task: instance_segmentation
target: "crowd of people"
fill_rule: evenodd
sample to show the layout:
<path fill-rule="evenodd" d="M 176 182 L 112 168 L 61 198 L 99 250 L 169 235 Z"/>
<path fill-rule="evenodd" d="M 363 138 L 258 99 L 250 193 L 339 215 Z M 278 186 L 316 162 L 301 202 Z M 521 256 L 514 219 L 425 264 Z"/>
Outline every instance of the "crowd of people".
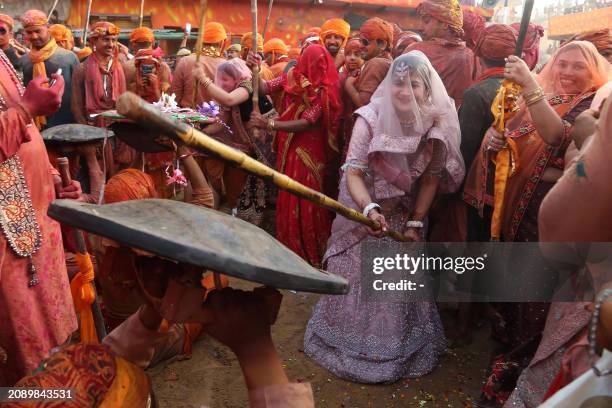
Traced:
<path fill-rule="evenodd" d="M 515 55 L 520 25 L 488 24 L 477 14 L 463 10 L 455 0 L 425 0 L 416 8 L 421 21 L 420 34 L 373 16 L 356 29 L 338 17 L 308 29 L 296 45 L 246 32 L 239 43 L 231 44 L 227 28 L 216 22 L 205 23 L 201 50 L 188 50 L 185 40 L 169 65 L 150 28 L 140 27 L 130 32 L 129 47 L 118 42 L 119 28 L 106 20 L 91 24 L 86 43 L 77 49 L 70 28 L 49 22 L 44 12 L 32 9 L 20 17 L 25 44 L 13 41 L 14 19 L 0 14 L 0 249 L 0 386 L 75 388 L 79 406 L 145 406 L 155 401 L 151 384 L 143 370 L 174 356 L 189 356 L 193 341 L 205 332 L 229 347 L 240 361 L 252 407 L 309 407 L 315 404 L 309 383 L 289 383 L 272 342 L 270 328 L 277 316 L 282 296 L 272 288 L 245 292 L 228 287 L 228 278 L 201 280 L 210 320 L 169 323 L 160 311 L 165 269 L 183 267 L 107 239 L 88 239 L 107 335 L 100 344 L 77 343 L 84 316 L 75 312 L 74 294 L 79 292 L 79 257 L 67 229 L 48 217 L 47 208 L 56 197 L 101 205 L 152 198 L 179 200 L 234 215 L 262 228 L 314 267 L 345 277 L 351 286 L 347 295 L 324 295 L 318 301 L 305 330 L 304 353 L 339 378 L 362 383 L 391 383 L 432 373 L 448 347 L 463 347 L 471 342 L 474 321 L 485 317 L 502 352 L 492 360 L 479 404 L 484 407 L 535 407 L 590 368 L 587 335 L 595 301 L 459 304 L 454 324 L 444 328 L 436 301 L 376 301 L 363 297 L 363 254 L 371 243 L 393 245 L 387 231 L 400 231 L 407 241 L 466 242 L 611 242 L 608 138 L 612 133 L 612 30 L 582 33 L 566 40 L 543 66 L 538 52 L 544 28 L 530 23 L 520 57 Z M 203 132 L 379 223 L 375 231 L 213 157 L 180 145 L 161 153 L 143 153 L 119 137 L 84 143 L 44 143 L 40 133 L 60 125 L 79 124 L 102 129 L 110 124 L 102 113 L 116 111 L 118 98 L 129 90 L 151 104 L 173 94 L 179 109 L 219 111 L 195 124 Z M 491 108 L 501 87 L 512 82 L 521 92 L 515 115 L 500 132 Z M 612 311 L 609 303 L 602 305 L 597 339 L 601 347 L 612 349 Z M 508 263 L 522 262 L 520 282 L 538 275 L 541 262 L 510 253 Z M 62 182 L 58 158 L 68 156 L 71 181 Z M 567 251 L 581 252 L 580 247 L 569 245 Z"/>

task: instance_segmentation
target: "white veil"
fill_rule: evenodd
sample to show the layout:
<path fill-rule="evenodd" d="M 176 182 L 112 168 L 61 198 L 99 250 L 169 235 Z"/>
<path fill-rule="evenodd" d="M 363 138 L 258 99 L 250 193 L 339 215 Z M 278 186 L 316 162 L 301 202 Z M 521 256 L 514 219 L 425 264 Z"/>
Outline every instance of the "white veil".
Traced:
<path fill-rule="evenodd" d="M 439 189 L 440 193 L 456 192 L 462 182 L 465 172 L 465 167 L 460 151 L 461 136 L 458 118 L 453 100 L 449 97 L 439 76 L 425 55 L 420 51 L 412 51 L 394 60 L 385 78 L 372 96 L 370 104 L 359 109 L 355 112 L 366 120 L 374 132 L 368 151 L 369 158 L 384 157 L 386 164 L 397 172 L 403 174 L 404 182 L 399 184 L 400 189 L 408 193 L 412 180 L 419 177 L 427 168 L 431 159 L 431 152 L 427 152 L 427 141 L 433 138 L 442 141 L 446 148 L 446 164 Z M 411 80 L 416 75 L 423 82 L 425 89 L 425 100 L 419 103 L 414 95 Z M 402 98 L 398 99 L 393 95 L 402 86 Z M 395 107 L 401 103 L 401 110 Z M 399 111 L 403 112 L 400 118 Z"/>

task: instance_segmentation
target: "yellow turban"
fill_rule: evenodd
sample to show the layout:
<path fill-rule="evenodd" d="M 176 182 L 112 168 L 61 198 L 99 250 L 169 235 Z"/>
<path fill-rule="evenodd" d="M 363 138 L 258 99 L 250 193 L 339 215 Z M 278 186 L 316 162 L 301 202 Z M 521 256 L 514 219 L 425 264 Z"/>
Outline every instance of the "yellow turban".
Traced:
<path fill-rule="evenodd" d="M 65 49 L 72 50 L 74 43 L 74 39 L 72 33 L 68 28 L 63 25 L 59 24 L 54 24 L 49 27 L 49 30 L 53 38 L 54 38 L 58 45 Z"/>
<path fill-rule="evenodd" d="M 446 24 L 461 36 L 464 36 L 463 25 L 463 12 L 459 3 L 458 0 L 425 0 L 417 8 L 417 13 L 420 15 L 428 15 Z"/>

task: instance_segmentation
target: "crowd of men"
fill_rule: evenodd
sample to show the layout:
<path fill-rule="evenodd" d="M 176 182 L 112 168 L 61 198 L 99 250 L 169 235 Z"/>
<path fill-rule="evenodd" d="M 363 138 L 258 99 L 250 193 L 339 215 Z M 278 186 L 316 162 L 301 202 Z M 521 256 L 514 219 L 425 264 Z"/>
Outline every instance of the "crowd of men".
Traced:
<path fill-rule="evenodd" d="M 127 48 L 118 41 L 120 29 L 106 20 L 91 24 L 86 43 L 77 48 L 70 28 L 50 23 L 44 12 L 32 9 L 19 17 L 24 33 L 24 45 L 14 41 L 15 20 L 0 13 L 0 208 L 3 212 L 0 260 L 0 386 L 71 387 L 82 393 L 76 406 L 142 406 L 152 399 L 151 385 L 142 370 L 175 355 L 189 355 L 192 343 L 203 330 L 230 347 L 239 358 L 253 407 L 315 406 L 309 384 L 289 383 L 270 338 L 270 314 L 276 316 L 280 303 L 279 293 L 266 288 L 250 295 L 227 288 L 227 280 L 202 282 L 215 317 L 210 324 L 168 324 L 150 300 L 160 282 L 148 283 L 149 292 L 142 291 L 138 280 L 141 254 L 106 242 L 91 250 L 109 334 L 101 345 L 67 345 L 79 325 L 72 296 L 79 293 L 83 268 L 65 229 L 45 214 L 54 197 L 98 204 L 157 197 L 185 201 L 235 215 L 259 225 L 316 268 L 322 268 L 333 219 L 329 211 L 274 188 L 213 158 L 180 146 L 169 152 L 144 154 L 120 138 L 107 142 L 44 145 L 40 133 L 59 125 L 80 124 L 104 129 L 111 122 L 101 114 L 116 111 L 119 97 L 129 90 L 151 104 L 174 93 L 177 108 L 195 111 L 214 100 L 221 107 L 217 117 L 194 125 L 315 190 L 337 199 L 343 164 L 350 149 L 356 110 L 367 105 L 391 69 L 394 59 L 415 51 L 422 52 L 437 72 L 456 108 L 461 129 L 461 151 L 466 173 L 465 184 L 456 193 L 438 197 L 430 212 L 410 221 L 418 228 L 428 228 L 424 236 L 431 241 L 489 241 L 495 205 L 488 186 L 480 185 L 482 155 L 497 136 L 488 133 L 493 121 L 491 106 L 504 78 L 518 80 L 522 60 L 533 73 L 542 69 L 538 48 L 544 28 L 530 23 L 521 57 L 509 60 L 516 47 L 519 25 L 487 24 L 480 15 L 465 11 L 453 0 L 425 0 L 416 8 L 421 20 L 420 33 L 402 30 L 398 25 L 373 16 L 356 29 L 338 17 L 306 30 L 298 44 L 287 44 L 279 38 L 263 39 L 260 34 L 246 33 L 233 45 L 227 33 L 232 29 L 214 21 L 205 23 L 201 50 L 188 50 L 185 40 L 169 65 L 151 29 L 142 26 L 131 31 Z M 490 406 L 500 406 L 509 399 L 521 373 L 535 352 L 514 367 L 512 385 L 493 383 L 503 370 L 494 365 L 483 395 Z M 611 80 L 612 33 L 609 29 L 575 36 L 569 42 L 590 42 L 608 62 L 603 69 Z M 471 315 L 460 310 L 455 339 L 459 345 L 470 335 Z M 62 183 L 58 157 L 68 156 L 72 181 Z M 259 110 L 253 108 L 252 69 L 259 70 Z M 64 347 L 46 362 L 47 371 L 33 373 L 58 345 Z M 366 205 L 363 214 L 375 220 L 380 207 Z M 541 336 L 549 309 L 545 306 L 539 326 L 534 330 Z M 503 231 L 502 240 L 519 240 L 516 230 Z M 574 118 L 559 125 L 571 127 Z M 71 375 L 60 376 L 51 367 Z M 185 183 L 177 182 L 184 172 Z"/>

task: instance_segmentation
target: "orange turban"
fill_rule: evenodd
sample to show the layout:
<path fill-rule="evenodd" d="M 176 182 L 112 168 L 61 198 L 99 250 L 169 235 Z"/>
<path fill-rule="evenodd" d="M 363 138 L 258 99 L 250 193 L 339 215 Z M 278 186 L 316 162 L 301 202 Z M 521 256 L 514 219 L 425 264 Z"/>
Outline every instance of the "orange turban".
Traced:
<path fill-rule="evenodd" d="M 47 15 L 43 12 L 39 10 L 33 10 L 29 10 L 25 12 L 21 18 L 21 21 L 24 28 L 35 26 L 39 26 L 48 24 L 48 19 Z"/>
<path fill-rule="evenodd" d="M 49 27 L 49 30 L 55 41 L 61 46 L 65 45 L 61 43 L 67 42 L 66 43 L 64 48 L 70 47 L 66 49 L 71 49 L 74 44 L 74 41 L 72 33 L 66 26 L 59 24 L 54 24 Z"/>
<path fill-rule="evenodd" d="M 143 43 L 141 42 L 154 43 L 154 35 L 152 30 L 147 27 L 140 27 L 135 29 L 134 29 L 130 36 L 130 42 L 139 43 L 137 42 Z"/>
<path fill-rule="evenodd" d="M 89 38 L 93 39 L 99 36 L 107 36 L 109 35 L 114 36 L 119 35 L 120 31 L 118 27 L 111 23 L 106 21 L 99 21 L 92 25 L 90 29 Z"/>
<path fill-rule="evenodd" d="M 252 47 L 253 40 L 252 36 L 252 32 L 247 32 L 242 36 L 241 41 L 242 52 L 244 53 L 245 49 L 250 50 Z M 260 53 L 264 52 L 263 45 L 263 37 L 258 32 L 257 37 L 257 52 Z"/>
<path fill-rule="evenodd" d="M 500 61 L 514 53 L 515 51 L 517 39 L 517 34 L 515 29 L 508 25 L 502 24 L 493 24 L 484 29 L 479 37 L 474 51 L 477 56 L 482 57 L 489 60 Z"/>
<path fill-rule="evenodd" d="M 299 57 L 301 53 L 301 49 L 296 47 L 293 47 L 289 49 L 288 54 L 288 58 L 292 60 L 297 60 Z"/>
<path fill-rule="evenodd" d="M 227 38 L 227 34 L 225 29 L 223 25 L 217 22 L 210 22 L 205 25 L 203 37 L 203 42 L 207 44 L 216 44 L 221 42 L 225 42 Z"/>
<path fill-rule="evenodd" d="M 137 169 L 129 168 L 119 172 L 110 179 L 106 185 L 104 193 L 104 202 L 107 204 L 125 201 L 152 198 L 158 197 L 153 178 Z"/>
<path fill-rule="evenodd" d="M 278 54 L 286 54 L 287 52 L 287 47 L 286 45 L 281 39 L 277 38 L 273 38 L 268 41 L 267 41 L 263 47 L 263 52 L 266 53 L 270 53 L 274 52 Z"/>
<path fill-rule="evenodd" d="M 10 27 L 11 31 L 14 27 L 14 19 L 9 16 L 5 14 L 0 14 L 0 22 L 3 22 Z"/>
<path fill-rule="evenodd" d="M 76 52 L 76 54 L 79 60 L 82 61 L 90 55 L 92 54 L 92 49 L 89 47 L 85 47 L 80 50 Z"/>
<path fill-rule="evenodd" d="M 321 32 L 320 36 L 323 43 L 328 35 L 338 35 L 344 39 L 343 46 L 346 42 L 350 34 L 350 27 L 349 23 L 342 19 L 338 18 L 334 18 L 326 21 L 321 27 Z"/>
<path fill-rule="evenodd" d="M 391 48 L 393 45 L 393 26 L 388 22 L 377 17 L 374 17 L 364 22 L 360 29 L 360 34 L 369 40 L 382 40 L 387 41 L 389 47 Z"/>
<path fill-rule="evenodd" d="M 612 52 L 612 30 L 609 28 L 604 29 L 592 32 L 577 34 L 568 40 L 568 42 L 575 41 L 587 41 L 592 43 L 597 49 L 601 53 L 605 51 Z"/>
<path fill-rule="evenodd" d="M 427 15 L 447 24 L 461 37 L 464 35 L 463 26 L 463 12 L 459 3 L 458 0 L 424 0 L 417 8 L 417 13 L 422 16 Z"/>

